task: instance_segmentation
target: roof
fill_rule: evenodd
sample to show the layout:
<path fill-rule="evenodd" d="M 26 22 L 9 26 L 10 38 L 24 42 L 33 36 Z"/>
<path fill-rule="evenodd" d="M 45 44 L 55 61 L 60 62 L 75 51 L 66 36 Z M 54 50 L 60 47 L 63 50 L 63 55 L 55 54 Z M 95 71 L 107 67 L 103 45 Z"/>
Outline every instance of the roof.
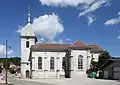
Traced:
<path fill-rule="evenodd" d="M 92 48 L 91 51 L 91 53 L 99 53 L 103 52 L 103 49 L 101 48 L 97 45 L 87 45 Z"/>
<path fill-rule="evenodd" d="M 85 43 L 81 42 L 79 40 L 75 41 L 73 44 L 43 44 L 43 43 L 37 43 L 37 44 L 31 46 L 31 49 L 32 51 L 64 51 L 67 50 L 69 47 L 70 49 L 91 49 L 91 52 L 95 53 L 94 52 L 101 52 L 101 51 L 104 51 L 99 46 L 96 45 L 87 45 L 87 44 L 85 44 Z M 91 48 L 92 48 L 92 49 Z"/>
<path fill-rule="evenodd" d="M 114 62 L 118 62 L 119 64 L 117 65 L 120 65 L 119 61 L 120 63 L 120 59 L 116 59 L 110 58 L 111 59 L 107 59 L 109 60 L 105 62 L 99 69 L 102 70 L 103 69 L 114 63 L 115 64 Z M 114 65 L 112 65 L 112 66 L 113 66 Z"/>
<path fill-rule="evenodd" d="M 48 50 L 54 51 L 57 50 L 55 51 L 60 50 L 58 51 L 62 50 L 63 51 L 67 49 L 70 45 L 71 44 L 44 44 L 38 43 L 36 44 L 31 46 L 31 50 L 33 51 L 37 51 Z"/>
<path fill-rule="evenodd" d="M 113 61 L 109 59 L 98 69 L 101 70 L 105 68 L 114 62 L 115 61 Z"/>
<path fill-rule="evenodd" d="M 84 43 L 79 41 L 78 39 L 77 41 L 76 41 L 71 45 L 68 47 L 73 48 L 81 48 L 81 49 L 85 48 L 90 49 L 90 47 Z"/>
<path fill-rule="evenodd" d="M 20 33 L 21 35 L 19 36 L 35 36 L 35 34 L 31 23 L 27 23 L 26 26 L 21 29 Z"/>

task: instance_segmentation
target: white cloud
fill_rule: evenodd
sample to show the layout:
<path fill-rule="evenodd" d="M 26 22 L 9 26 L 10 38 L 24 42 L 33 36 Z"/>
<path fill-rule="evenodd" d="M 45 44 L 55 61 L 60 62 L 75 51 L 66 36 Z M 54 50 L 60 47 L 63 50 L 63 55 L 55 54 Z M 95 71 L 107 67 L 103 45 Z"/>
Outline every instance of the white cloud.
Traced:
<path fill-rule="evenodd" d="M 112 25 L 120 23 L 120 17 L 117 18 L 108 20 L 105 22 L 105 25 Z"/>
<path fill-rule="evenodd" d="M 16 32 L 20 33 L 21 31 L 21 29 L 18 29 Z"/>
<path fill-rule="evenodd" d="M 120 39 L 120 36 L 118 36 L 117 39 Z"/>
<path fill-rule="evenodd" d="M 95 11 L 101 7 L 103 6 L 103 4 L 107 3 L 108 0 L 98 0 L 90 6 L 88 6 L 90 7 L 84 10 L 84 11 L 79 13 L 79 16 L 82 16 L 91 12 Z"/>
<path fill-rule="evenodd" d="M 0 56 L 5 56 L 6 50 L 6 46 L 1 44 L 0 45 Z M 13 50 L 8 50 L 8 55 L 9 55 L 13 53 Z"/>
<path fill-rule="evenodd" d="M 36 17 L 33 21 L 33 24 L 32 25 L 34 29 L 36 34 L 38 35 L 36 36 L 43 37 L 45 39 L 52 40 L 50 41 L 54 40 L 55 37 L 60 34 L 64 31 L 64 28 L 60 20 L 59 16 L 55 15 L 57 14 L 51 13 L 53 14 L 46 14 L 37 18 Z"/>
<path fill-rule="evenodd" d="M 82 16 L 87 15 L 88 17 L 88 14 L 93 12 L 104 6 L 104 7 L 109 6 L 110 6 L 110 1 L 112 0 L 38 0 L 40 1 L 42 5 L 52 6 L 55 7 L 59 7 L 57 6 L 62 7 L 68 7 L 68 6 L 72 7 L 76 7 L 80 12 L 79 13 L 79 17 Z"/>
<path fill-rule="evenodd" d="M 71 39 L 67 38 L 66 41 L 71 41 Z"/>
<path fill-rule="evenodd" d="M 64 7 L 71 6 L 76 7 L 80 4 L 90 4 L 94 2 L 96 0 L 38 0 L 40 1 L 42 5 L 53 6 L 59 6 Z"/>
<path fill-rule="evenodd" d="M 18 30 L 15 32 L 20 33 L 22 28 L 24 28 L 22 26 L 18 25 Z"/>
<path fill-rule="evenodd" d="M 92 24 L 96 19 L 93 15 L 89 15 L 87 16 L 88 20 L 88 26 Z"/>
<path fill-rule="evenodd" d="M 106 26 L 111 25 L 119 24 L 120 22 L 120 12 L 118 12 L 118 16 L 119 17 L 108 20 L 104 23 Z"/>
<path fill-rule="evenodd" d="M 119 17 L 120 15 L 120 10 L 118 13 Z"/>

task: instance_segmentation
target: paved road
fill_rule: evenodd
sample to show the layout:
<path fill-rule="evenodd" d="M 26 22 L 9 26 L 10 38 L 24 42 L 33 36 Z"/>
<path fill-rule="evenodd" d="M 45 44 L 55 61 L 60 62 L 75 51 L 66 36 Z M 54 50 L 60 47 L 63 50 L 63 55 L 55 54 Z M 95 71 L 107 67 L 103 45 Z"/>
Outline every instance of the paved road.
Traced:
<path fill-rule="evenodd" d="M 38 82 L 29 80 L 27 81 L 28 80 L 23 80 L 14 78 L 10 75 L 8 75 L 8 81 L 14 84 L 15 85 L 120 85 L 120 82 L 113 80 L 108 80 L 94 79 L 90 79 L 82 77 L 76 77 L 72 79 L 67 80 L 64 82 L 58 82 L 56 81 L 58 80 L 54 80 L 52 81 L 52 80 L 47 83 L 43 83 L 43 81 L 38 80 L 36 81 Z M 56 84 L 50 84 L 50 82 L 57 82 Z"/>
<path fill-rule="evenodd" d="M 37 82 L 28 81 L 20 80 L 15 80 L 10 83 L 13 83 L 15 85 L 51 85 L 49 84 Z"/>
<path fill-rule="evenodd" d="M 15 85 L 53 85 L 51 84 L 43 83 L 39 82 L 27 81 L 19 79 L 12 77 L 12 75 L 8 73 L 8 82 L 9 82 Z"/>

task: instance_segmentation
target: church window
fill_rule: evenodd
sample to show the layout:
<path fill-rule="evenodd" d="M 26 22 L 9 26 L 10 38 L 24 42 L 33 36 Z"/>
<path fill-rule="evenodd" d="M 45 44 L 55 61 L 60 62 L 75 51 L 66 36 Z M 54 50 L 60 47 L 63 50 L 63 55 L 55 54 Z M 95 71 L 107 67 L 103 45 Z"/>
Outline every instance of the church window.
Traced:
<path fill-rule="evenodd" d="M 83 69 L 83 57 L 84 56 L 80 55 L 78 57 L 78 69 Z"/>
<path fill-rule="evenodd" d="M 54 57 L 51 57 L 50 62 L 50 69 L 54 69 Z"/>
<path fill-rule="evenodd" d="M 63 57 L 62 60 L 62 69 L 65 69 L 65 57 Z"/>
<path fill-rule="evenodd" d="M 29 48 L 29 41 L 27 41 L 26 44 L 26 48 Z"/>
<path fill-rule="evenodd" d="M 42 58 L 40 56 L 38 59 L 38 69 L 42 69 Z"/>

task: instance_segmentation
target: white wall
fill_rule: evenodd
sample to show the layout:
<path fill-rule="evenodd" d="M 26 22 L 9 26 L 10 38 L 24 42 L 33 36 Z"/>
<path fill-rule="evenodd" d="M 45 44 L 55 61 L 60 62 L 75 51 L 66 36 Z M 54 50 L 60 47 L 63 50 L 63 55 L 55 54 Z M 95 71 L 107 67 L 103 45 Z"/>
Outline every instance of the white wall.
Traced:
<path fill-rule="evenodd" d="M 26 70 L 29 70 L 30 72 L 30 65 L 28 59 L 29 61 L 30 49 L 31 45 L 34 45 L 35 43 L 35 39 L 31 39 L 21 38 L 21 73 L 23 78 L 27 77 L 26 76 L 25 74 Z M 29 48 L 26 48 L 26 41 L 29 41 Z M 27 64 L 28 62 L 28 66 Z"/>
<path fill-rule="evenodd" d="M 91 57 L 93 54 L 94 61 L 97 62 L 98 62 L 99 57 L 100 53 L 91 53 Z"/>
<path fill-rule="evenodd" d="M 33 78 L 59 78 L 61 76 L 62 78 L 65 74 L 63 69 L 62 68 L 62 60 L 66 53 L 64 52 L 32 52 L 32 56 L 33 58 L 32 63 L 33 61 L 32 68 L 34 70 L 33 73 Z M 80 75 L 87 75 L 85 74 L 86 72 L 86 71 L 88 68 L 89 63 L 88 62 L 87 56 L 90 55 L 90 51 L 88 50 L 72 50 L 71 52 L 71 56 L 73 56 L 71 59 L 71 70 L 75 70 L 70 73 L 73 73 L 71 74 L 76 73 Z M 84 59 L 83 64 L 83 69 L 81 70 L 78 69 L 78 56 L 81 55 L 83 56 L 83 61 Z M 53 57 L 55 58 L 55 68 L 53 72 L 50 70 L 50 58 Z M 42 62 L 43 62 L 42 66 L 42 70 L 38 69 L 38 57 L 42 57 Z M 59 70 L 59 72 L 56 71 Z M 60 59 L 57 59 L 58 58 Z M 46 70 L 48 71 L 45 71 Z"/>
<path fill-rule="evenodd" d="M 87 60 L 88 52 L 90 51 L 86 50 L 72 50 L 71 52 L 71 56 L 73 56 L 71 60 L 71 69 L 73 70 L 71 74 L 73 77 L 75 74 L 80 75 L 86 75 L 85 72 L 86 74 L 87 66 Z M 78 69 L 78 56 L 81 55 L 83 56 L 83 69 Z"/>
<path fill-rule="evenodd" d="M 37 78 L 56 78 L 60 76 L 61 75 L 65 76 L 64 75 L 64 71 L 62 69 L 62 58 L 66 56 L 64 55 L 67 53 L 63 52 L 32 52 L 32 57 L 34 57 L 32 61 L 33 62 L 32 66 L 33 68 L 32 69 L 34 70 L 33 75 L 33 79 L 34 77 Z M 55 64 L 54 68 L 55 66 L 54 71 L 51 71 L 50 68 L 50 58 L 53 57 L 55 58 L 55 63 L 54 66 Z M 42 57 L 42 62 L 43 62 L 42 66 L 42 70 L 38 69 L 38 58 L 41 57 Z M 59 70 L 59 72 L 56 71 Z M 45 71 L 46 70 L 48 71 Z"/>

